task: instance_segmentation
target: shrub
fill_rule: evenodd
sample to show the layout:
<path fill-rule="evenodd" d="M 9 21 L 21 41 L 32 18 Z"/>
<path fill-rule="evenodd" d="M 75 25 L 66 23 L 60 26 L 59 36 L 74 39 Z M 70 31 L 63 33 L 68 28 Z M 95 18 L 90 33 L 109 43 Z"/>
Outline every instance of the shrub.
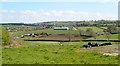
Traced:
<path fill-rule="evenodd" d="M 9 33 L 7 30 L 2 29 L 2 44 L 5 45 L 10 45 L 11 43 Z"/>

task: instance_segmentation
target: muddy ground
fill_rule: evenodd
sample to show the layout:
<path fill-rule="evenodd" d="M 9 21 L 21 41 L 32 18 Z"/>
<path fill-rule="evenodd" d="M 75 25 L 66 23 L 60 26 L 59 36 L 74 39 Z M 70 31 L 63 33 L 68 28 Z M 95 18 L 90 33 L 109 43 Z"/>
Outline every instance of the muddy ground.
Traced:
<path fill-rule="evenodd" d="M 119 52 L 118 49 L 118 45 L 116 44 L 108 46 L 95 47 L 89 48 L 81 48 L 80 47 L 79 52 L 98 52 L 103 54 L 104 55 L 117 56 Z"/>

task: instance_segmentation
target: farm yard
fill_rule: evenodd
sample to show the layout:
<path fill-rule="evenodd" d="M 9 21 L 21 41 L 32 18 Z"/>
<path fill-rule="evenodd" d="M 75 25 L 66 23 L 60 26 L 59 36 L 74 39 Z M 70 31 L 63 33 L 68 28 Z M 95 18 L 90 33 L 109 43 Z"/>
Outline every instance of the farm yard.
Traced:
<path fill-rule="evenodd" d="M 9 45 L 4 45 L 2 48 L 2 63 L 5 64 L 118 64 L 119 59 L 118 50 L 118 42 L 110 41 L 113 40 L 119 40 L 118 37 L 119 33 L 115 34 L 111 34 L 109 35 L 103 34 L 105 29 L 107 29 L 107 27 L 105 27 L 102 29 L 96 26 L 81 26 L 75 27 L 77 30 L 72 29 L 68 30 L 54 30 L 53 27 L 41 29 L 36 29 L 35 30 L 36 26 L 18 26 L 18 27 L 13 25 L 6 25 L 2 27 L 4 28 L 8 27 L 13 28 L 20 28 L 18 29 L 14 29 L 11 31 L 9 31 L 11 29 L 8 29 L 8 33 L 6 32 L 8 35 L 9 33 L 9 38 L 10 40 L 8 41 Z M 113 45 L 107 46 L 103 46 L 87 48 L 84 48 L 83 45 L 88 44 L 89 41 L 82 41 L 84 40 L 94 40 L 96 41 L 90 41 L 90 42 L 102 44 L 103 43 L 107 43 L 109 42 Z M 31 28 L 31 30 L 23 30 L 27 27 L 27 29 Z M 95 40 L 105 40 L 107 41 L 98 41 Z M 61 23 L 64 25 L 64 24 L 67 25 L 69 24 Z M 61 40 L 60 41 L 56 41 L 57 40 Z M 4 32 L 3 30 L 2 32 Z M 54 41 L 52 40 L 56 40 Z M 58 23 L 57 24 L 58 26 Z M 92 31 L 94 32 L 91 32 Z M 101 34 L 98 34 L 99 33 Z M 94 34 L 96 35 L 93 35 Z M 46 41 L 47 40 L 49 41 Z M 76 40 L 78 41 L 75 41 Z"/>

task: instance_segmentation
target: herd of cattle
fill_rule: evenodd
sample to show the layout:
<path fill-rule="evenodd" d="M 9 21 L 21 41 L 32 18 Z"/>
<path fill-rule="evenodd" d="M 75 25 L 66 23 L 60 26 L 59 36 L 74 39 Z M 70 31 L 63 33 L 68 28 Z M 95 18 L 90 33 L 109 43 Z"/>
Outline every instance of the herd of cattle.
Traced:
<path fill-rule="evenodd" d="M 112 43 L 108 42 L 110 43 L 97 44 L 99 43 L 93 43 L 89 42 L 88 44 L 82 46 L 86 48 L 95 47 L 103 46 L 112 45 Z"/>

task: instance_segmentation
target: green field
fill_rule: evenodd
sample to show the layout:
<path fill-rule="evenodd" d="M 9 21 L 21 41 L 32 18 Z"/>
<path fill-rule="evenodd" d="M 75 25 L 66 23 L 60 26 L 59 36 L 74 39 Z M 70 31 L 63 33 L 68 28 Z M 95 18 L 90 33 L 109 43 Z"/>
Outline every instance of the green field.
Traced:
<path fill-rule="evenodd" d="M 73 34 L 79 34 L 79 29 L 80 29 L 84 30 L 82 29 L 87 30 L 85 29 L 90 28 L 94 30 L 92 31 L 98 32 L 102 32 L 103 30 L 99 28 L 95 27 L 79 27 L 78 30 L 55 30 L 52 28 L 42 30 L 38 30 L 28 31 L 19 31 L 15 32 L 16 36 L 21 36 L 22 34 L 33 33 L 38 33 L 45 32 L 49 34 L 70 34 L 68 33 Z"/>
<path fill-rule="evenodd" d="M 113 56 L 103 55 L 97 52 L 80 52 L 79 50 L 82 46 L 82 45 L 87 43 L 83 42 L 75 42 L 61 43 L 64 45 L 59 45 L 59 43 L 55 42 L 56 43 L 52 42 L 39 42 L 39 45 L 37 46 L 32 46 L 17 48 L 4 48 L 3 51 L 3 61 L 2 59 L 3 64 L 117 64 L 118 62 L 118 56 Z"/>
<path fill-rule="evenodd" d="M 76 30 L 58 30 L 50 29 L 46 29 L 41 31 L 48 33 L 49 34 L 70 34 L 68 33 L 74 34 L 78 34 L 80 33 Z"/>
<path fill-rule="evenodd" d="M 89 40 L 108 40 L 108 38 L 104 35 L 96 37 L 96 39 L 92 38 L 87 39 Z M 115 35 L 111 35 L 109 40 L 118 40 L 118 36 L 120 35 L 117 34 L 113 34 Z"/>
<path fill-rule="evenodd" d="M 12 47 L 7 46 L 3 47 L 2 53 L 2 60 L 3 64 L 117 64 L 119 59 L 118 60 L 118 56 L 114 56 L 104 55 L 98 51 L 91 50 L 94 52 L 84 52 L 80 51 L 81 49 L 85 50 L 89 50 L 90 49 L 86 49 L 82 48 L 83 45 L 89 43 L 87 42 L 81 42 L 83 41 L 77 42 L 56 42 L 36 41 L 24 41 L 24 38 L 17 38 L 24 34 L 33 33 L 38 33 L 45 32 L 49 34 L 70 34 L 68 33 L 74 34 L 78 34 L 80 33 L 76 30 L 54 30 L 50 28 L 51 29 L 38 30 L 28 31 L 24 31 L 10 32 L 10 37 L 12 41 L 13 42 L 11 43 L 16 45 Z M 91 28 L 95 31 L 98 32 L 102 32 L 103 30 L 99 28 L 95 27 L 79 27 L 79 29 L 86 30 L 87 28 Z M 114 35 L 111 36 L 110 40 L 116 40 L 118 38 L 118 34 Z M 107 40 L 108 39 L 104 36 L 98 36 L 96 40 L 103 40 L 103 39 Z M 114 48 L 114 45 L 118 45 L 116 44 L 118 43 L 112 42 Z M 100 47 L 101 50 L 103 47 Z M 90 38 L 88 39 L 92 39 L 94 38 Z M 105 42 L 101 42 L 99 43 L 103 43 Z M 106 48 L 110 47 L 108 46 L 109 47 L 105 47 Z"/>
<path fill-rule="evenodd" d="M 70 34 L 68 33 L 74 34 L 78 34 L 80 33 L 76 30 L 59 30 L 49 29 L 45 29 L 43 30 L 39 30 L 27 31 L 21 31 L 13 32 L 16 36 L 20 36 L 24 34 L 33 33 L 40 33 L 45 32 L 49 34 Z"/>
<path fill-rule="evenodd" d="M 91 28 L 93 31 L 98 32 L 103 32 L 103 29 L 101 29 L 97 27 L 80 27 L 77 29 L 85 30 L 89 28 Z"/>

